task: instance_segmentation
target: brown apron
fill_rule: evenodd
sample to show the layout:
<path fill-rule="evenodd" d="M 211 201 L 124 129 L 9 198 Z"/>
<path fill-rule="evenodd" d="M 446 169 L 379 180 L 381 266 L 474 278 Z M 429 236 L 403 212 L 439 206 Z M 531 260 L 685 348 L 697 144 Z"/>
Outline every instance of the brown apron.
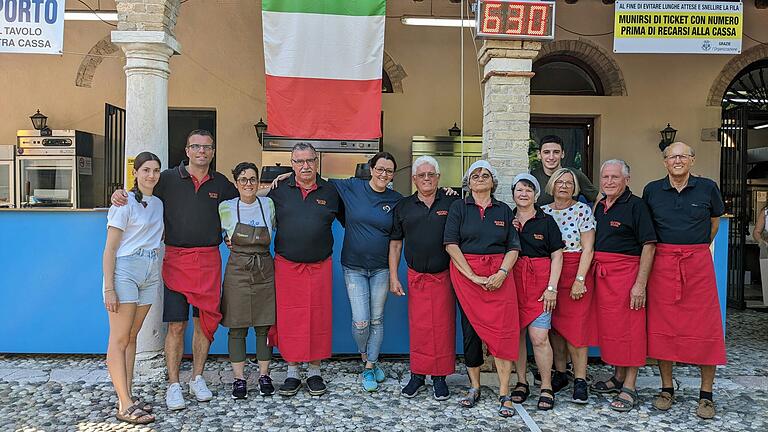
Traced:
<path fill-rule="evenodd" d="M 221 303 L 222 325 L 229 328 L 242 328 L 274 325 L 276 320 L 274 273 L 274 263 L 269 248 L 271 237 L 261 202 L 257 197 L 265 227 L 254 227 L 240 222 L 239 199 L 237 203 L 237 223 L 231 239 L 231 251 L 225 270 Z"/>

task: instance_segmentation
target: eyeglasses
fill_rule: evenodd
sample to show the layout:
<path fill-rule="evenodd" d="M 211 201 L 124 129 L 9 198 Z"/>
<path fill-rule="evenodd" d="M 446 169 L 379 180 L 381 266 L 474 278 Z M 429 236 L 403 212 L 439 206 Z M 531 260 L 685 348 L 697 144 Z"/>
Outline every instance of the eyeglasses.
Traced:
<path fill-rule="evenodd" d="M 311 165 L 315 164 L 318 158 L 314 157 L 315 158 L 305 159 L 291 159 L 292 163 L 296 164 L 297 165 L 302 166 L 306 163 L 307 165 Z"/>
<path fill-rule="evenodd" d="M 258 178 L 254 177 L 247 178 L 243 177 L 237 179 L 238 184 L 244 186 L 249 185 L 247 184 L 256 185 L 258 182 Z"/>
<path fill-rule="evenodd" d="M 677 155 L 671 155 L 665 156 L 665 160 L 677 160 L 686 161 L 693 157 L 692 155 L 684 154 L 679 154 Z"/>
<path fill-rule="evenodd" d="M 432 179 L 440 175 L 434 172 L 427 172 L 425 173 L 421 173 L 414 175 L 417 177 L 421 179 L 428 179 L 426 178 Z"/>
<path fill-rule="evenodd" d="M 553 183 L 558 187 L 562 187 L 564 186 L 566 187 L 570 187 L 574 186 L 574 182 L 559 180 L 558 180 Z"/>
<path fill-rule="evenodd" d="M 470 180 L 475 181 L 480 180 L 478 179 L 487 180 L 491 178 L 491 175 L 487 173 L 482 173 L 484 174 L 474 174 L 470 176 Z"/>
<path fill-rule="evenodd" d="M 209 152 L 213 150 L 215 146 L 211 145 L 191 144 L 186 147 L 194 152 L 199 152 L 200 150 L 204 150 L 205 152 Z"/>
<path fill-rule="evenodd" d="M 387 176 L 392 176 L 396 172 L 392 169 L 387 169 L 380 167 L 374 167 L 373 170 L 376 174 L 380 175 L 386 173 Z"/>

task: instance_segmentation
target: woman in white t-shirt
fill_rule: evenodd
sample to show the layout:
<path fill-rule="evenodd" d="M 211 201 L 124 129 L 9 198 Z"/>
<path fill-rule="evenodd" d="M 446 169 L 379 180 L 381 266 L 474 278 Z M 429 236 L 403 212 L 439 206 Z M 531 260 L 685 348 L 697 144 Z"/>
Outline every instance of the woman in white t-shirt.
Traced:
<path fill-rule="evenodd" d="M 106 360 L 109 372 L 118 397 L 117 419 L 131 424 L 146 424 L 155 421 L 150 405 L 132 397 L 132 384 L 136 350 L 136 337 L 151 306 L 156 300 L 163 285 L 161 274 L 161 248 L 164 229 L 163 220 L 163 202 L 152 195 L 155 186 L 159 180 L 161 164 L 157 156 L 149 152 L 143 152 L 135 157 L 133 173 L 136 181 L 129 194 L 128 204 L 120 207 L 111 206 L 108 213 L 107 239 L 103 257 L 103 269 L 104 277 L 103 296 L 109 319 L 110 331 Z"/>

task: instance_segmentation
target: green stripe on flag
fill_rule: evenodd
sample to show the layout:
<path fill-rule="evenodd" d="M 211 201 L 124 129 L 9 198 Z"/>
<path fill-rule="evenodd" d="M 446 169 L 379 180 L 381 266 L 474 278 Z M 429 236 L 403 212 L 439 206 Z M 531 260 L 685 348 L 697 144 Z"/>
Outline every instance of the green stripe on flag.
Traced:
<path fill-rule="evenodd" d="M 263 11 L 277 12 L 319 14 L 357 16 L 384 16 L 386 12 L 386 0 L 263 0 Z"/>

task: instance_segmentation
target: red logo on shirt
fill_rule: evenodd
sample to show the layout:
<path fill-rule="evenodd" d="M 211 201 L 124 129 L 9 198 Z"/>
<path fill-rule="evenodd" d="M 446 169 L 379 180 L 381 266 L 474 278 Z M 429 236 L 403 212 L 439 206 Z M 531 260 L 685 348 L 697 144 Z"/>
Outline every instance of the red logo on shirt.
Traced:
<path fill-rule="evenodd" d="M 444 210 L 440 210 L 436 211 L 436 214 L 440 216 L 446 216 L 448 215 L 448 211 Z"/>
<path fill-rule="evenodd" d="M 542 234 L 536 233 L 535 232 L 533 236 L 535 240 L 544 240 L 544 235 Z"/>
<path fill-rule="evenodd" d="M 504 227 L 506 225 L 505 222 L 505 221 L 496 220 L 495 222 L 494 220 L 495 225 L 500 227 Z"/>
<path fill-rule="evenodd" d="M 619 228 L 621 226 L 621 222 L 617 221 L 610 221 L 610 226 L 614 228 Z"/>
<path fill-rule="evenodd" d="M 318 199 L 316 199 L 317 204 L 320 205 L 326 205 L 326 200 Z"/>
<path fill-rule="evenodd" d="M 217 192 L 208 192 L 209 198 L 216 199 L 218 199 L 218 195 L 219 196 Z"/>

